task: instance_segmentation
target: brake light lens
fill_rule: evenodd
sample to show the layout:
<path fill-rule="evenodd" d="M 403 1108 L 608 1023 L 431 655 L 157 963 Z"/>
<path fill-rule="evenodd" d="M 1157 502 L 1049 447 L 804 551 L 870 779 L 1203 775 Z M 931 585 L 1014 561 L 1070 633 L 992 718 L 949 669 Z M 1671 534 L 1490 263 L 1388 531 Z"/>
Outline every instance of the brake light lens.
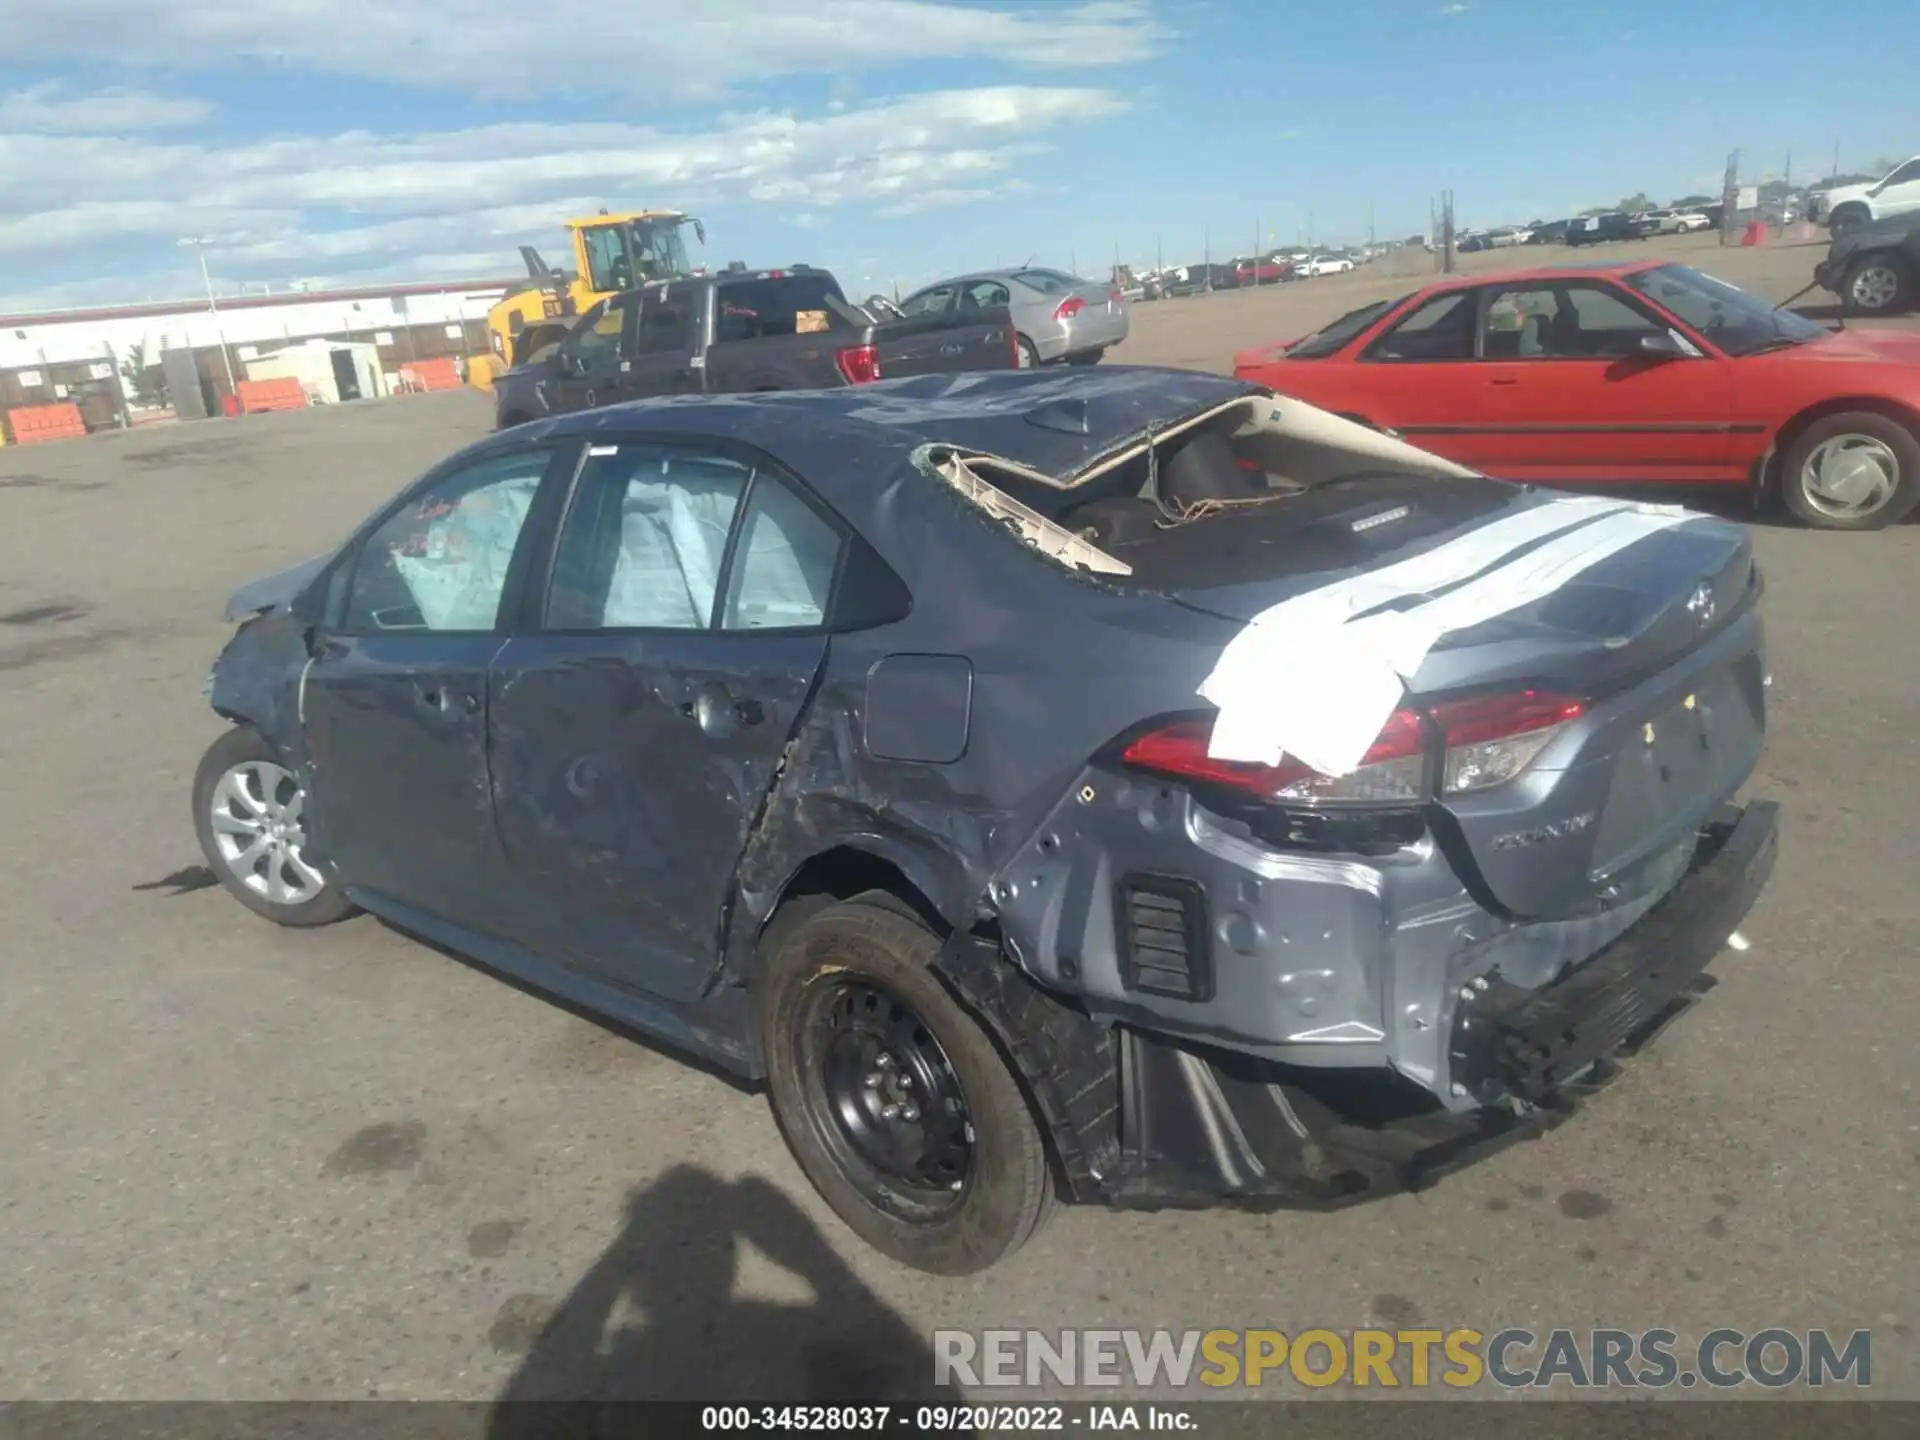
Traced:
<path fill-rule="evenodd" d="M 841 348 L 835 356 L 837 366 L 848 384 L 856 385 L 878 381 L 881 377 L 880 363 L 877 348 L 872 345 Z"/>
<path fill-rule="evenodd" d="M 1180 722 L 1138 737 L 1122 754 L 1127 764 L 1175 778 L 1222 785 L 1264 801 L 1373 803 L 1416 802 L 1425 798 L 1426 755 L 1419 717 L 1411 711 L 1397 711 L 1355 771 L 1343 777 L 1329 777 L 1290 760 L 1274 766 L 1217 760 L 1207 756 L 1213 726 L 1207 721 Z"/>
<path fill-rule="evenodd" d="M 1143 734 L 1128 745 L 1121 756 L 1128 766 L 1177 779 L 1223 786 L 1262 801 L 1281 803 L 1377 804 L 1416 803 L 1428 798 L 1429 723 L 1444 750 L 1439 786 L 1443 795 L 1473 794 L 1507 782 L 1525 772 L 1566 724 L 1586 712 L 1583 700 L 1548 692 L 1522 691 L 1447 703 L 1424 712 L 1408 708 L 1395 711 L 1355 771 L 1341 777 L 1328 776 L 1285 758 L 1277 767 L 1222 760 L 1208 756 L 1213 725 L 1207 720 L 1180 721 Z"/>
<path fill-rule="evenodd" d="M 1587 708 L 1581 700 L 1564 695 L 1527 691 L 1442 704 L 1431 712 L 1446 747 L 1441 787 L 1446 794 L 1472 793 L 1505 783 L 1525 771 L 1567 723 L 1579 717 Z"/>
<path fill-rule="evenodd" d="M 1058 320 L 1070 319 L 1085 309 L 1085 300 L 1077 295 L 1062 301 L 1055 309 L 1054 318 Z"/>
<path fill-rule="evenodd" d="M 1125 293 L 1119 289 L 1114 289 L 1110 295 L 1110 302 L 1116 305 L 1125 303 Z"/>

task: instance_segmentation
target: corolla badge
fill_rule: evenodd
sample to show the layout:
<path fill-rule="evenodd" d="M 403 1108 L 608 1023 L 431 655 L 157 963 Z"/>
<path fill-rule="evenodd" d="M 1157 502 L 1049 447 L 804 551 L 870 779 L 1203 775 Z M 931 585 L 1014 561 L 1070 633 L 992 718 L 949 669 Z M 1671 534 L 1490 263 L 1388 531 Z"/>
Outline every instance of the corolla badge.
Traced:
<path fill-rule="evenodd" d="M 1711 622 L 1715 612 L 1715 599 L 1710 585 L 1703 583 L 1696 588 L 1687 602 L 1686 609 L 1699 625 L 1703 626 Z"/>
<path fill-rule="evenodd" d="M 1581 833 L 1591 827 L 1596 817 L 1595 812 L 1584 812 L 1559 821 L 1531 829 L 1503 834 L 1495 837 L 1493 844 L 1495 850 L 1508 851 L 1533 847 Z"/>

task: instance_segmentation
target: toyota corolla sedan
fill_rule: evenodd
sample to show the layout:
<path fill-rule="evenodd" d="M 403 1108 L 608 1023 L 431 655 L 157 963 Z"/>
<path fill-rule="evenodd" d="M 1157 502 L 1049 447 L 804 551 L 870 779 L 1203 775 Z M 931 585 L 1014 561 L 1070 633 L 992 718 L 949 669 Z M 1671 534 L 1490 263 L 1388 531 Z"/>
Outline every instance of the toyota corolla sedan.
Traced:
<path fill-rule="evenodd" d="M 842 391 L 641 402 L 525 425 L 449 457 L 316 559 L 238 591 L 207 694 L 225 726 L 197 769 L 191 814 L 207 859 L 238 902 L 279 925 L 322 925 L 364 909 L 504 975 L 761 1082 L 798 1164 L 851 1229 L 897 1261 L 938 1273 L 977 1272 L 1018 1250 L 1054 1204 L 1336 1206 L 1401 1189 L 1561 1119 L 1694 998 L 1770 873 L 1776 809 L 1736 800 L 1764 745 L 1767 686 L 1758 572 L 1743 528 L 1676 508 L 1554 495 L 1499 481 L 1250 383 L 1169 370 L 1117 369 L 913 378 Z"/>

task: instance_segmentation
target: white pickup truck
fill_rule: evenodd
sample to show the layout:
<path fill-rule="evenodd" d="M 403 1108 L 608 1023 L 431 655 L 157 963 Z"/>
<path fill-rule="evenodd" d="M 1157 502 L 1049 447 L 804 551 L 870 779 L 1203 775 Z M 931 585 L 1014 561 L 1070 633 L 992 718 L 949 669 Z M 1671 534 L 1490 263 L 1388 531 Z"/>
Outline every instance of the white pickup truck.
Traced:
<path fill-rule="evenodd" d="M 1897 166 L 1879 181 L 1842 186 L 1816 194 L 1812 199 L 1809 217 L 1827 226 L 1836 238 L 1864 224 L 1890 216 L 1920 211 L 1920 155 Z"/>

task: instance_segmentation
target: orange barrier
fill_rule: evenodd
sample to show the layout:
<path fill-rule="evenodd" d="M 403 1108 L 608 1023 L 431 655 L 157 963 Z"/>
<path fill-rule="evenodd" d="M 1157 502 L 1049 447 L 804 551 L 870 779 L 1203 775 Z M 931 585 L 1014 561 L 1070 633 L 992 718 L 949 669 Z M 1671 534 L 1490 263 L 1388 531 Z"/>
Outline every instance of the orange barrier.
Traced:
<path fill-rule="evenodd" d="M 296 378 L 280 378 L 260 381 L 241 381 L 235 386 L 241 414 L 251 414 L 308 408 L 309 403 L 301 382 Z"/>
<path fill-rule="evenodd" d="M 15 408 L 6 414 L 15 443 L 23 446 L 85 436 L 87 432 L 79 407 L 70 402 L 64 403 Z"/>
<path fill-rule="evenodd" d="M 461 382 L 455 360 L 451 357 L 439 357 L 431 359 L 414 361 L 402 366 L 400 372 L 403 383 L 409 390 L 417 389 L 428 391 L 448 390 L 460 388 Z"/>
<path fill-rule="evenodd" d="M 1743 247 L 1760 245 L 1765 243 L 1767 238 L 1767 227 L 1764 221 L 1752 221 L 1746 227 L 1740 243 Z"/>

